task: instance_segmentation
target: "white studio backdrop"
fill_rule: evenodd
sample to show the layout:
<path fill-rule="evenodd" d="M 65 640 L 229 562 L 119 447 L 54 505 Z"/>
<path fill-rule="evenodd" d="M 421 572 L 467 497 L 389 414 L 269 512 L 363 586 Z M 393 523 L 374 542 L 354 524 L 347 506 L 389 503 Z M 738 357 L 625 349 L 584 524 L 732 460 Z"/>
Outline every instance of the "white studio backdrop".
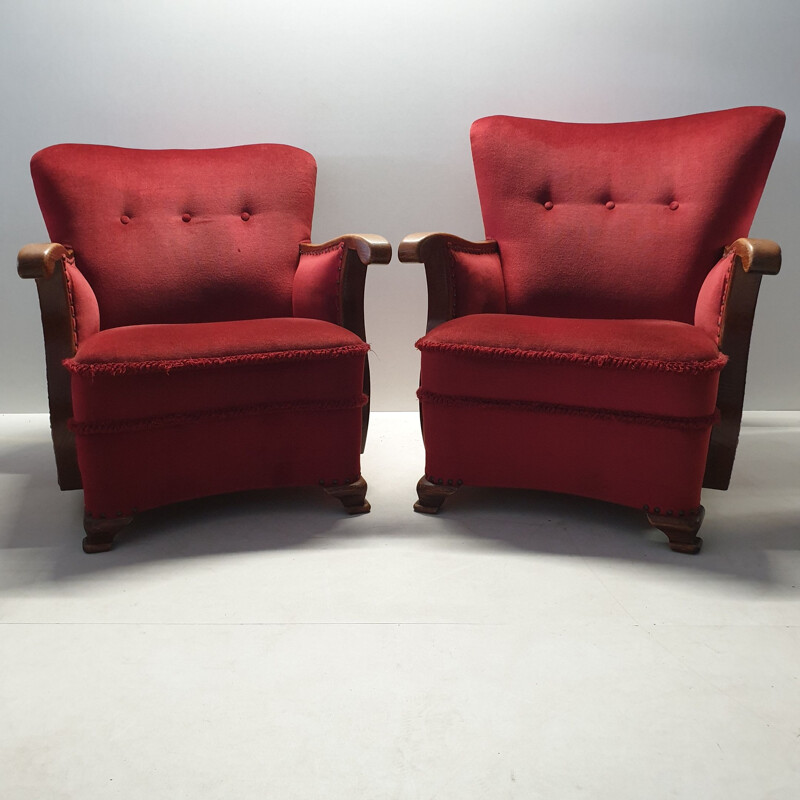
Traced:
<path fill-rule="evenodd" d="M 751 234 L 777 240 L 784 249 L 784 271 L 764 280 L 754 333 L 746 408 L 800 410 L 800 318 L 794 307 L 800 288 L 800 227 L 797 220 L 800 179 L 800 4 L 795 0 L 501 0 L 408 0 L 399 3 L 376 0 L 236 0 L 140 0 L 128 3 L 87 0 L 0 0 L 0 177 L 0 245 L 4 267 L 0 284 L 0 412 L 46 411 L 43 346 L 34 286 L 15 277 L 16 252 L 24 243 L 47 240 L 29 176 L 29 159 L 37 149 L 59 142 L 84 142 L 143 148 L 214 147 L 257 142 L 290 143 L 312 152 L 319 163 L 314 242 L 347 232 L 380 232 L 396 246 L 406 233 L 438 229 L 477 239 L 483 233 L 468 141 L 469 125 L 478 117 L 499 113 L 576 122 L 622 121 L 666 117 L 745 105 L 770 105 L 786 110 L 789 122 Z M 425 331 L 426 293 L 422 267 L 400 264 L 395 258 L 391 265 L 370 267 L 366 299 L 375 410 L 413 410 L 419 359 L 412 343 Z"/>

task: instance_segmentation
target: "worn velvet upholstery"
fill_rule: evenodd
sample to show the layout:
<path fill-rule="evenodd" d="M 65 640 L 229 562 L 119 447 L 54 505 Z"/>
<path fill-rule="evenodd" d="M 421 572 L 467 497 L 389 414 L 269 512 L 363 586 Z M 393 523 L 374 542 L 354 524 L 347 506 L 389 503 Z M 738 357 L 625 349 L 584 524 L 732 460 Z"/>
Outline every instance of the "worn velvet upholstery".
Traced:
<path fill-rule="evenodd" d="M 748 233 L 785 123 L 783 113 L 755 106 L 672 119 L 616 124 L 574 124 L 500 116 L 476 120 L 470 133 L 486 236 L 499 242 L 509 313 L 567 317 L 654 318 L 691 322 L 700 287 L 725 246 Z"/>
<path fill-rule="evenodd" d="M 420 397 L 428 482 L 448 486 L 472 485 L 522 487 L 570 493 L 678 516 L 698 509 L 720 376 L 728 358 L 719 349 L 721 315 L 734 259 L 722 249 L 748 232 L 783 129 L 784 115 L 758 106 L 673 119 L 619 124 L 573 124 L 500 116 L 477 120 L 470 133 L 486 237 L 497 241 L 499 256 L 452 253 L 453 319 L 440 324 L 416 343 L 421 352 Z"/>
<path fill-rule="evenodd" d="M 65 144 L 47 148 L 33 156 L 31 167 L 35 187 L 50 238 L 76 250 L 78 267 L 97 297 L 102 329 L 134 324 L 203 322 L 292 315 L 292 286 L 298 258 L 298 242 L 309 239 L 312 221 L 316 167 L 313 156 L 299 149 L 281 145 L 255 145 L 207 150 L 138 150 L 100 146 Z"/>
<path fill-rule="evenodd" d="M 93 518 L 123 517 L 163 504 L 224 492 L 279 486 L 347 484 L 359 479 L 365 358 L 369 346 L 341 325 L 335 279 L 342 262 L 342 246 L 315 258 L 332 264 L 312 279 L 302 269 L 296 286 L 301 243 L 310 237 L 316 166 L 308 152 L 282 145 L 257 145 L 207 150 L 152 151 L 72 144 L 49 147 L 31 160 L 34 183 L 50 237 L 75 252 L 64 265 L 77 351 L 64 365 L 71 375 L 73 418 L 69 424 L 74 433 L 87 513 Z"/>

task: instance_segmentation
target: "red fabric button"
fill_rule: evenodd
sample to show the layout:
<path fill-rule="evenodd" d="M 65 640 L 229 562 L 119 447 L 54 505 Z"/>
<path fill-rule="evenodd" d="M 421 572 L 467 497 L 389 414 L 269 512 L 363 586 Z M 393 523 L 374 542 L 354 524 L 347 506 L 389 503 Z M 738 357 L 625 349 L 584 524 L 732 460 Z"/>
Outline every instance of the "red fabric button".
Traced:
<path fill-rule="evenodd" d="M 546 210 L 550 210 L 554 207 L 552 201 L 547 200 L 543 205 Z"/>
<path fill-rule="evenodd" d="M 244 221 L 248 221 L 250 218 L 250 214 L 246 211 L 241 213 L 241 219 Z"/>
<path fill-rule="evenodd" d="M 610 200 L 605 203 L 606 208 L 610 210 L 615 208 L 615 202 Z"/>
<path fill-rule="evenodd" d="M 679 203 L 676 201 L 672 201 L 669 205 L 670 210 L 677 210 L 679 207 Z"/>
<path fill-rule="evenodd" d="M 120 222 L 123 224 L 128 224 L 130 221 L 130 217 L 127 215 L 122 215 L 120 218 Z"/>
<path fill-rule="evenodd" d="M 183 219 L 181 220 L 188 223 L 191 219 L 191 215 L 188 213 L 184 213 L 181 218 Z"/>

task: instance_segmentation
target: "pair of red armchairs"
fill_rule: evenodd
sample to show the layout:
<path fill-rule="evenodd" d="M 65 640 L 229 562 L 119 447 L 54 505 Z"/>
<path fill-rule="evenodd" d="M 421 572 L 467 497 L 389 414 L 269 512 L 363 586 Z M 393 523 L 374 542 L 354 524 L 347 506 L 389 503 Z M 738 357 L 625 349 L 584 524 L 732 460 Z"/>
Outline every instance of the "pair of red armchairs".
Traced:
<path fill-rule="evenodd" d="M 774 109 L 751 107 L 665 120 L 619 124 L 571 124 L 505 117 L 482 118 L 471 127 L 474 162 L 487 239 L 474 243 L 446 234 L 419 234 L 402 240 L 399 260 L 425 263 L 429 294 L 428 333 L 417 344 L 423 358 L 419 394 L 427 461 L 415 510 L 433 514 L 462 485 L 520 487 L 575 494 L 643 509 L 679 552 L 698 552 L 702 486 L 727 489 L 738 439 L 751 326 L 761 275 L 778 272 L 781 252 L 774 243 L 746 238 L 782 132 L 784 115 Z M 320 484 L 352 513 L 370 511 L 359 461 L 366 437 L 369 403 L 363 300 L 367 264 L 390 262 L 392 248 L 383 237 L 347 235 L 320 245 L 310 244 L 316 165 L 311 155 L 290 146 L 258 145 L 210 150 L 146 151 L 87 145 L 57 145 L 36 153 L 31 164 L 35 188 L 52 243 L 22 249 L 18 273 L 37 280 L 44 330 L 52 430 L 60 488 L 85 489 L 85 552 L 104 551 L 137 511 L 207 495 L 259 488 Z"/>

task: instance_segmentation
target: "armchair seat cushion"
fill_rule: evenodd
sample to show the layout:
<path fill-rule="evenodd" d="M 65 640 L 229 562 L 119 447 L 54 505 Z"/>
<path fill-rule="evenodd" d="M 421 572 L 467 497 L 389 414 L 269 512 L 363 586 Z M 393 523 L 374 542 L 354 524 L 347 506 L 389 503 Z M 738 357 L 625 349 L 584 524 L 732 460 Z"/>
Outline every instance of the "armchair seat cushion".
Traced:
<path fill-rule="evenodd" d="M 421 400 L 444 405 L 511 405 L 536 411 L 577 413 L 594 416 L 605 413 L 632 421 L 681 427 L 709 424 L 714 414 L 719 373 L 726 361 L 709 334 L 689 324 L 666 320 L 575 319 L 501 314 L 477 314 L 453 319 L 435 328 L 416 345 L 422 351 Z"/>
<path fill-rule="evenodd" d="M 363 406 L 362 382 L 366 344 L 350 331 L 325 321 L 297 318 L 271 318 L 223 322 L 129 326 L 102 330 L 81 343 L 74 358 L 65 363 L 72 374 L 74 430 L 87 434 L 100 429 L 162 426 L 202 414 L 254 414 L 269 410 L 345 408 Z"/>

